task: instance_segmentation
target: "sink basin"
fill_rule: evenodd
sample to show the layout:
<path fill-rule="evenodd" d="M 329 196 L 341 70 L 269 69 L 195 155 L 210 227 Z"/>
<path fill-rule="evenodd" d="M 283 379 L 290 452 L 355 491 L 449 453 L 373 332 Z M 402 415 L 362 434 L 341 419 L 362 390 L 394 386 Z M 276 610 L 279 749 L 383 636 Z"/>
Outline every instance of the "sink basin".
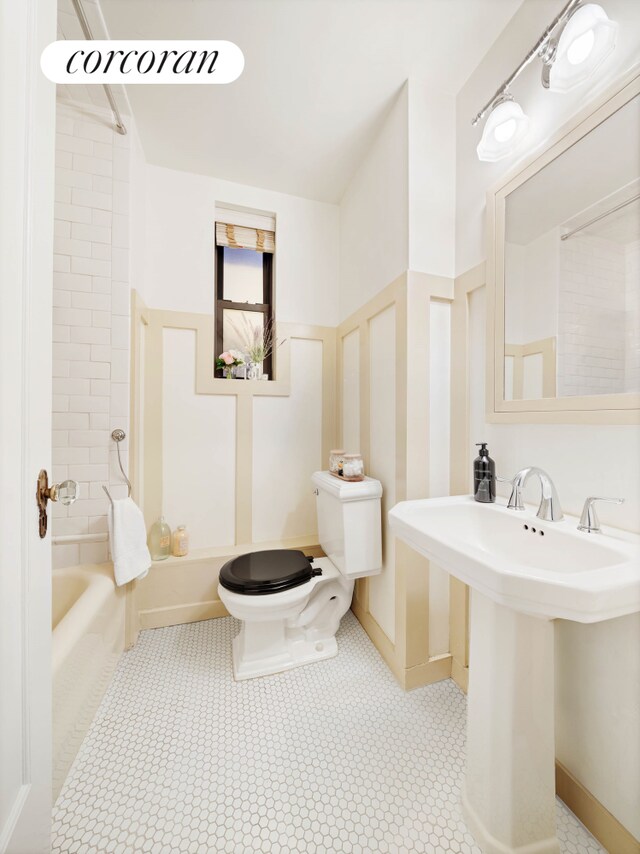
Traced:
<path fill-rule="evenodd" d="M 540 521 L 532 508 L 517 512 L 499 504 L 480 504 L 466 496 L 400 502 L 389 513 L 391 528 L 399 538 L 470 586 L 470 668 L 469 672 L 466 775 L 461 804 L 468 827 L 485 854 L 560 854 L 555 825 L 554 643 L 553 618 L 592 623 L 640 611 L 640 537 L 611 529 L 602 534 L 587 534 L 577 530 L 578 520 L 569 516 L 559 522 Z"/>
<path fill-rule="evenodd" d="M 640 611 L 640 537 L 611 529 L 601 534 L 589 534 L 577 531 L 577 518 L 565 517 L 560 523 L 538 520 L 533 507 L 522 511 L 509 510 L 501 504 L 480 504 L 467 495 L 444 498 L 409 501 L 398 504 L 389 513 L 390 524 L 396 535 L 465 583 L 497 602 L 519 611 L 549 618 L 561 618 L 586 623 L 599 621 Z"/>

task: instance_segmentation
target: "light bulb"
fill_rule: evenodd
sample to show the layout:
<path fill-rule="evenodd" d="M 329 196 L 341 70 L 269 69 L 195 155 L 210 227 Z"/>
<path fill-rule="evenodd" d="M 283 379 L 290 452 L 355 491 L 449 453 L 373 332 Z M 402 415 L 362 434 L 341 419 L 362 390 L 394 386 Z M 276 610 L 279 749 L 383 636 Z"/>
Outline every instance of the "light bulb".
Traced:
<path fill-rule="evenodd" d="M 506 142 L 512 137 L 516 130 L 517 125 L 515 119 L 509 119 L 496 126 L 494 132 L 496 140 L 500 142 Z"/>
<path fill-rule="evenodd" d="M 518 103 L 510 96 L 504 96 L 493 107 L 485 123 L 482 136 L 477 148 L 478 158 L 483 161 L 495 162 L 514 153 L 529 130 L 529 120 Z"/>
<path fill-rule="evenodd" d="M 618 24 L 610 20 L 601 6 L 595 3 L 589 3 L 577 7 L 565 23 L 559 35 L 551 44 L 556 48 L 553 57 L 544 65 L 542 79 L 543 85 L 553 91 L 566 92 L 586 81 L 611 53 L 615 48 Z"/>
<path fill-rule="evenodd" d="M 576 38 L 567 49 L 567 60 L 572 65 L 578 65 L 586 60 L 593 49 L 595 42 L 595 35 L 593 29 L 589 30 Z"/>

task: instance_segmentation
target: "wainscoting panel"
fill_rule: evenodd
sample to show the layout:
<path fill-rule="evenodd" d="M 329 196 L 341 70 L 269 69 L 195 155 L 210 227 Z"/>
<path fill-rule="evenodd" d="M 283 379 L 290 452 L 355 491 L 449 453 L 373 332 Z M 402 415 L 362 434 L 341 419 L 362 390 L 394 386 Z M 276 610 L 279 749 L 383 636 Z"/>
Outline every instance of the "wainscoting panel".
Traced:
<path fill-rule="evenodd" d="M 437 382 L 433 404 L 430 391 L 431 377 L 448 371 L 449 305 L 453 297 L 453 280 L 407 271 L 346 320 L 338 327 L 338 409 L 339 445 L 349 450 L 357 443 L 364 458 L 367 473 L 381 480 L 384 492 L 383 512 L 384 568 L 382 575 L 358 581 L 352 609 L 402 686 L 416 687 L 451 676 L 449 645 L 448 578 L 436 567 L 432 575 L 429 562 L 392 536 L 385 515 L 397 501 L 429 496 L 433 482 L 448 481 L 448 416 L 444 381 Z M 356 397 L 354 363 L 357 358 L 359 380 Z"/>
<path fill-rule="evenodd" d="M 432 300 L 429 309 L 429 474 L 429 496 L 436 497 L 449 495 L 450 465 L 450 387 L 451 305 L 448 301 Z M 429 650 L 432 655 L 449 654 L 449 573 L 430 561 L 429 584 Z"/>
<path fill-rule="evenodd" d="M 253 399 L 253 470 L 252 493 L 253 517 L 252 542 L 257 543 L 316 534 L 317 526 L 315 500 L 310 476 L 312 472 L 327 467 L 322 452 L 322 383 L 323 343 L 319 340 L 294 339 L 291 343 L 291 394 L 287 397 L 262 397 Z"/>
<path fill-rule="evenodd" d="M 141 627 L 157 627 L 224 614 L 216 593 L 219 568 L 230 556 L 262 548 L 300 548 L 311 554 L 322 554 L 317 545 L 315 506 L 310 474 L 328 464 L 328 452 L 336 444 L 336 329 L 288 323 L 278 324 L 278 338 L 286 340 L 277 352 L 275 382 L 216 379 L 213 370 L 213 316 L 148 309 L 134 292 L 132 314 L 133 429 L 131 437 L 133 496 L 142 508 L 148 528 L 162 514 L 172 527 L 185 523 L 191 536 L 190 555 L 155 564 L 143 582 L 129 586 L 127 601 L 127 644 L 133 644 Z"/>
<path fill-rule="evenodd" d="M 394 541 L 388 521 L 388 512 L 396 502 L 396 391 L 395 360 L 389 357 L 396 352 L 396 306 L 391 305 L 369 320 L 370 402 L 370 443 L 368 473 L 382 482 L 384 486 L 382 502 L 383 569 L 380 575 L 370 577 L 369 582 L 369 611 L 391 641 L 395 643 L 395 554 Z"/>
<path fill-rule="evenodd" d="M 342 344 L 342 434 L 343 449 L 348 452 L 361 452 L 360 439 L 360 331 L 356 329 L 344 337 Z"/>
<path fill-rule="evenodd" d="M 196 330 L 170 329 L 163 330 L 163 511 L 166 520 L 173 530 L 179 524 L 186 524 L 190 535 L 190 548 L 195 550 L 212 546 L 227 546 L 235 544 L 235 504 L 236 400 L 234 396 L 195 394 L 196 344 Z"/>

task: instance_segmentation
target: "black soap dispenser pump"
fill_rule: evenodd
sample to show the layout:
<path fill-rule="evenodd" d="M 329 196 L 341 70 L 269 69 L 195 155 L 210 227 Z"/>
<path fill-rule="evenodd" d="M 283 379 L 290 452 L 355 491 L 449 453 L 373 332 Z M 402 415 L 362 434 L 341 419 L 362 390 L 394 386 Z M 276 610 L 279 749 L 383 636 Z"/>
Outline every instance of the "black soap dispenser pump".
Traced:
<path fill-rule="evenodd" d="M 473 471 L 474 477 L 474 497 L 476 501 L 484 503 L 491 503 L 495 502 L 496 490 L 495 467 L 494 461 L 490 458 L 486 443 L 482 442 L 477 445 L 480 449 L 479 455 L 474 461 Z"/>

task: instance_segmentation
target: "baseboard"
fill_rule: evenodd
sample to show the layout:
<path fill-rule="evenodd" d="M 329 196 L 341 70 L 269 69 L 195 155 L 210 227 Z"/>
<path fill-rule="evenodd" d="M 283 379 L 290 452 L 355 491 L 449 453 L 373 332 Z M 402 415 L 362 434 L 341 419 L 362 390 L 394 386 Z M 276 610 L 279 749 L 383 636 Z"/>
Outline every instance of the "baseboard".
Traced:
<path fill-rule="evenodd" d="M 424 663 L 406 669 L 398 663 L 396 659 L 395 647 L 370 613 L 364 609 L 358 599 L 354 598 L 351 609 L 400 685 L 405 690 L 411 690 L 451 677 L 451 656 L 447 654 L 435 657 Z"/>
<path fill-rule="evenodd" d="M 451 677 L 452 659 L 451 655 L 446 654 L 441 656 L 433 657 L 428 661 L 404 670 L 404 682 L 403 687 L 407 690 L 413 690 Z"/>
<path fill-rule="evenodd" d="M 153 609 L 139 612 L 139 624 L 141 630 L 166 627 L 200 621 L 219 617 L 228 616 L 228 612 L 220 600 L 205 601 Z"/>
<path fill-rule="evenodd" d="M 404 687 L 404 683 L 403 674 L 397 664 L 395 656 L 395 647 L 369 612 L 365 610 L 357 598 L 353 598 L 351 609 L 385 662 L 399 683 Z"/>
<path fill-rule="evenodd" d="M 640 843 L 560 762 L 556 759 L 556 792 L 558 796 L 585 826 L 594 837 L 612 854 L 640 854 Z"/>

